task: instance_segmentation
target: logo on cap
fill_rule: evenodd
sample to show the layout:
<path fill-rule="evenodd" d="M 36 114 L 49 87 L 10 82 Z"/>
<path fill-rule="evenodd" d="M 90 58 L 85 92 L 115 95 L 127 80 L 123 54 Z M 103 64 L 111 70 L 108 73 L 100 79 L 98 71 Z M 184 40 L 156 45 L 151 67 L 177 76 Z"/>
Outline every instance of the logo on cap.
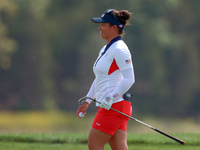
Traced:
<path fill-rule="evenodd" d="M 124 25 L 120 24 L 119 27 L 122 28 L 123 26 Z"/>

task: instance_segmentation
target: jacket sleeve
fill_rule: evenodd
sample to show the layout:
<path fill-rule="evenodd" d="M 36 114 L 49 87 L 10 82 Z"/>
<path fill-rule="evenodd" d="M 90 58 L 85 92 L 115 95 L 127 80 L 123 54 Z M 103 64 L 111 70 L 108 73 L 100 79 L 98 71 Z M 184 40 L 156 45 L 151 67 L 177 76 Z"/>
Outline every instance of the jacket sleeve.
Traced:
<path fill-rule="evenodd" d="M 95 83 L 96 79 L 95 79 L 92 84 L 89 91 L 88 92 L 86 96 L 89 97 L 93 98 L 94 100 L 95 96 Z M 88 102 L 90 104 L 92 101 L 93 100 L 87 99 L 86 102 Z"/>

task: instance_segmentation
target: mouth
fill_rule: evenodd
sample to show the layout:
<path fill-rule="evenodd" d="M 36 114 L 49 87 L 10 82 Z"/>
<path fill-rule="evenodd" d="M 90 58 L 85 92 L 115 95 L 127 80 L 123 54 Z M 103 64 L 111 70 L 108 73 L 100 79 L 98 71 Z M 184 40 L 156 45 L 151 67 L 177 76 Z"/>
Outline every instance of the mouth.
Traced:
<path fill-rule="evenodd" d="M 102 33 L 102 31 L 100 31 L 100 36 Z"/>

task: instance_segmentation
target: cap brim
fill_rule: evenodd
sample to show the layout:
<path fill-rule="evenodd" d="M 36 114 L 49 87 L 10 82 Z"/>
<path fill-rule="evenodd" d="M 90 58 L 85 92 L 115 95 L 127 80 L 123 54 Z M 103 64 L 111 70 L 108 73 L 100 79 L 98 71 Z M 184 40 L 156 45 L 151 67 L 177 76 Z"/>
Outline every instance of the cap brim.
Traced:
<path fill-rule="evenodd" d="M 104 20 L 100 17 L 96 17 L 98 18 L 92 18 L 91 20 L 95 23 L 108 23 L 108 22 Z"/>

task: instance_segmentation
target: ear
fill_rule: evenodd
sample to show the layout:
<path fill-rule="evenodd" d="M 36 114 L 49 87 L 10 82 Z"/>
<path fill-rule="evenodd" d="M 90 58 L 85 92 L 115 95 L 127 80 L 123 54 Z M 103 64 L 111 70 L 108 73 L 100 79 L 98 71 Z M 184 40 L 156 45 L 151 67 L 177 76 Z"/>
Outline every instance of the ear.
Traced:
<path fill-rule="evenodd" d="M 118 28 L 115 24 L 114 26 L 113 24 L 112 29 L 118 31 Z"/>

